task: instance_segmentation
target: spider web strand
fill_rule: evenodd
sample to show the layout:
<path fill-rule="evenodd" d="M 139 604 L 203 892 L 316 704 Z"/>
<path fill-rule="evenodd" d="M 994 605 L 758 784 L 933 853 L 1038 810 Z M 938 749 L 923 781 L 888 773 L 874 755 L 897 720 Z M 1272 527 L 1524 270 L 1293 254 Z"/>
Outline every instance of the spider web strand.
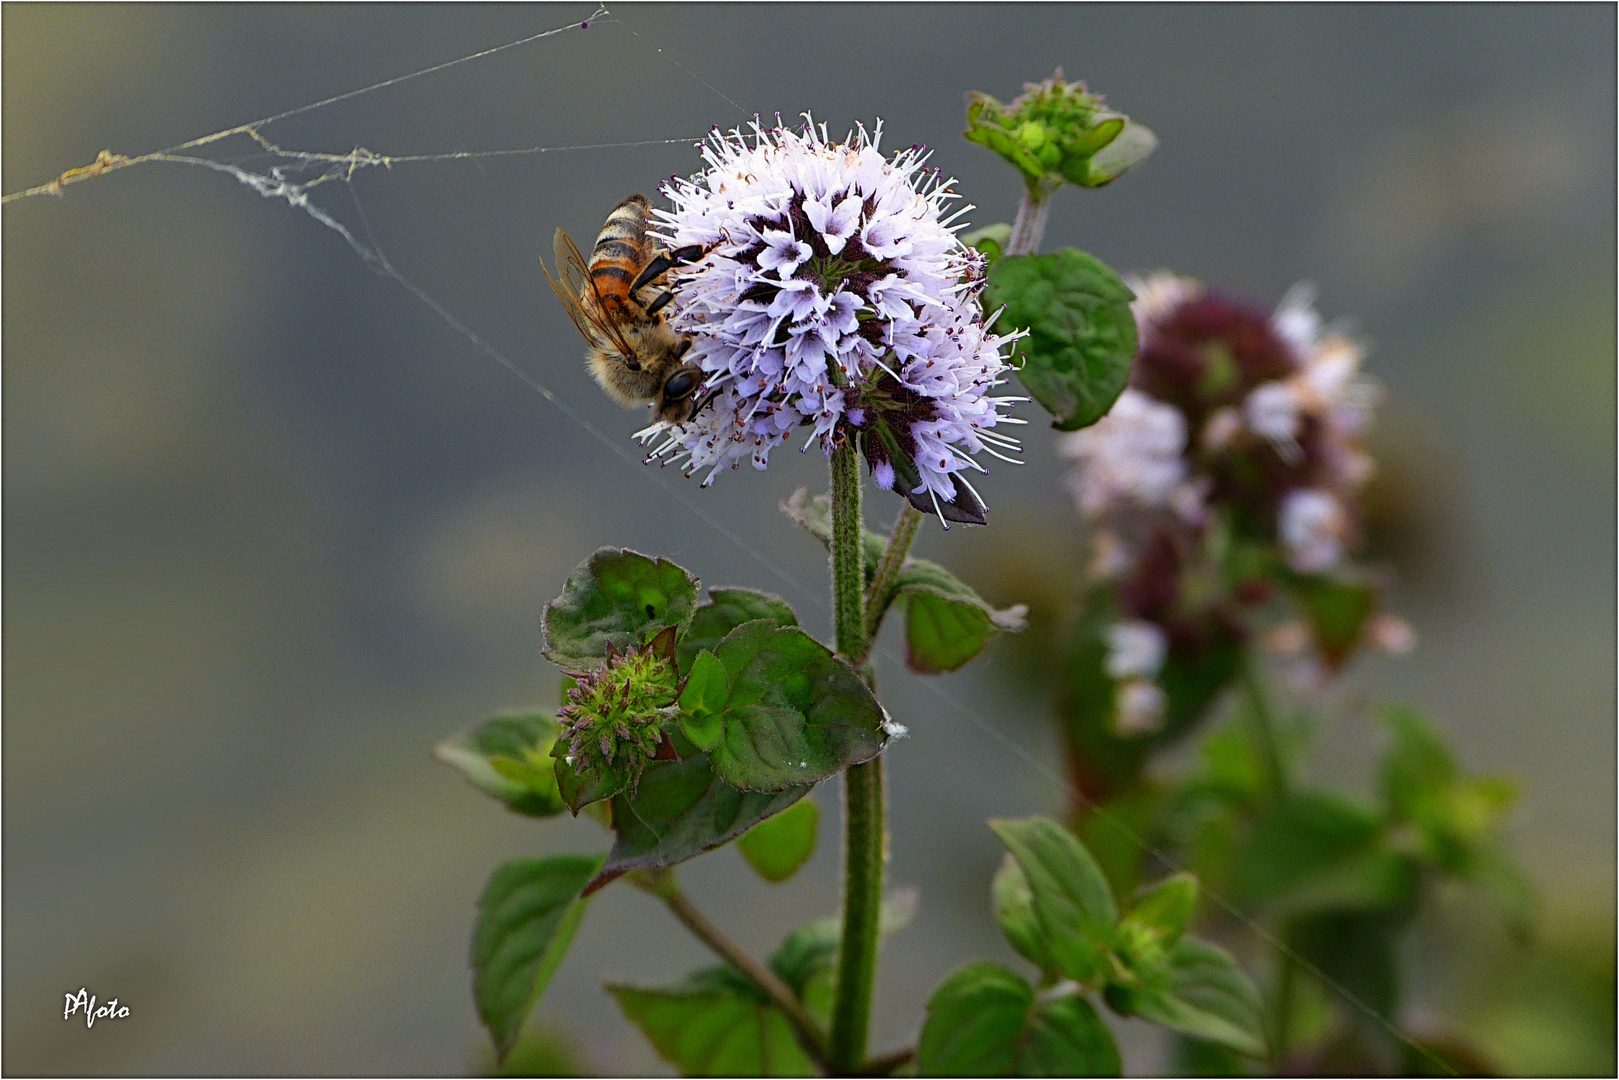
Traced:
<path fill-rule="evenodd" d="M 215 143 L 237 135 L 245 134 L 257 138 L 257 130 L 270 124 L 424 76 L 576 29 L 584 29 L 590 22 L 608 16 L 609 9 L 599 6 L 584 19 L 396 77 L 193 139 L 156 151 L 131 157 L 103 149 L 90 164 L 66 171 L 47 183 L 0 197 L 0 205 L 40 195 L 61 195 L 63 187 L 130 166 L 159 161 L 180 161 L 179 152 Z M 204 159 L 191 159 L 185 163 L 201 164 Z M 432 155 L 420 160 L 433 160 Z"/>

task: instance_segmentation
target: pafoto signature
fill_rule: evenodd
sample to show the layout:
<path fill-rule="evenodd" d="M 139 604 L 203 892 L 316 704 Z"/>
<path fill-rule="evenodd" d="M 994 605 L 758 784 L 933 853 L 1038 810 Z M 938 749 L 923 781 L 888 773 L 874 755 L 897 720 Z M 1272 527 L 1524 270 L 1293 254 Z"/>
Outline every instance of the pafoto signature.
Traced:
<path fill-rule="evenodd" d="M 85 1018 L 87 1028 L 92 1028 L 95 1021 L 99 1019 L 119 1019 L 128 1017 L 130 1013 L 129 1006 L 120 1006 L 116 998 L 98 1006 L 96 996 L 88 994 L 86 988 L 82 988 L 76 993 L 65 993 L 64 1021 L 82 1011 Z"/>

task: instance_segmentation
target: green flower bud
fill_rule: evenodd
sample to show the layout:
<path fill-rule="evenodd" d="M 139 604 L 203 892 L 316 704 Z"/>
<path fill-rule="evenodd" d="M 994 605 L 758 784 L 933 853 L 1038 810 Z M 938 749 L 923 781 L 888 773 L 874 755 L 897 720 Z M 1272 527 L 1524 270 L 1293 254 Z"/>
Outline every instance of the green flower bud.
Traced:
<path fill-rule="evenodd" d="M 678 676 L 672 657 L 655 642 L 620 654 L 609 644 L 607 657 L 599 668 L 576 676 L 577 683 L 567 691 L 568 702 L 556 715 L 563 728 L 560 739 L 569 741 L 565 760 L 581 776 L 588 770 L 617 769 L 628 773 L 634 787 L 649 761 L 657 757 L 665 742 L 665 729 L 677 712 Z"/>
<path fill-rule="evenodd" d="M 1114 950 L 1130 971 L 1138 973 L 1152 970 L 1161 964 L 1166 958 L 1161 931 L 1127 918 L 1118 924 L 1115 933 Z"/>
<path fill-rule="evenodd" d="M 1083 83 L 1068 83 L 1059 68 L 1053 78 L 1026 85 L 1024 93 L 1007 105 L 979 92 L 968 95 L 966 139 L 992 149 L 1020 171 L 1029 185 L 1050 192 L 1065 182 L 1084 187 L 1101 187 L 1144 159 L 1156 145 L 1156 139 L 1148 129 L 1105 107 L 1101 95 L 1090 94 Z"/>

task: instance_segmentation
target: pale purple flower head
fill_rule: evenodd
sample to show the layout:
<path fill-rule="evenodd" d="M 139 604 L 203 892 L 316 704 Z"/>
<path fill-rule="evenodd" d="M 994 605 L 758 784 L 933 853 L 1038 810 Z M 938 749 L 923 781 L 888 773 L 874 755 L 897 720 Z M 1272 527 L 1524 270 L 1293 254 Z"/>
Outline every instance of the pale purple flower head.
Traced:
<path fill-rule="evenodd" d="M 1322 324 L 1310 286 L 1294 287 L 1272 314 L 1210 292 L 1196 281 L 1160 272 L 1132 284 L 1141 345 L 1129 386 L 1108 415 L 1091 428 L 1064 437 L 1059 448 L 1074 465 L 1068 483 L 1083 514 L 1117 538 L 1131 519 L 1149 518 L 1146 530 L 1197 531 L 1216 507 L 1230 510 L 1240 531 L 1253 538 L 1277 541 L 1295 570 L 1325 574 L 1341 564 L 1353 542 L 1355 494 L 1373 470 L 1360 442 L 1378 398 L 1377 388 L 1359 371 L 1364 348 L 1340 330 Z"/>
<path fill-rule="evenodd" d="M 703 150 L 707 168 L 690 179 L 676 178 L 662 188 L 674 209 L 654 212 L 668 247 L 711 246 L 709 255 L 681 273 L 669 323 L 695 341 L 688 357 L 705 372 L 706 405 L 682 425 L 656 424 L 640 436 L 660 440 L 649 457 L 682 464 L 688 474 L 707 469 L 703 484 L 746 459 L 763 470 L 771 450 L 800 428 L 829 455 L 844 439 L 857 438 L 877 483 L 947 520 L 982 522 L 984 505 L 963 475 L 968 468 L 984 471 L 972 455 L 1019 449 L 996 425 L 1021 422 L 1002 413 L 1016 398 L 991 394 L 1006 379 L 1002 348 L 1013 338 L 990 333 L 979 308 L 984 260 L 956 238 L 952 222 L 970 206 L 942 215 L 955 194 L 916 146 L 885 159 L 878 151 L 882 125 L 869 135 L 863 127 L 839 144 L 809 122 L 798 132 L 754 123 L 750 134 L 714 132 Z"/>
<path fill-rule="evenodd" d="M 1088 526 L 1093 552 L 1087 572 L 1094 583 L 1108 587 L 1112 621 L 1104 629 L 1104 670 L 1116 687 L 1114 733 L 1130 737 L 1161 731 L 1167 698 L 1155 681 L 1167 665 L 1202 663 L 1218 649 L 1242 643 L 1254 625 L 1270 616 L 1277 594 L 1330 584 L 1357 588 L 1370 578 L 1350 562 L 1358 538 L 1359 492 L 1374 468 L 1361 443 L 1378 399 L 1378 388 L 1360 371 L 1364 348 L 1340 327 L 1322 323 L 1309 286 L 1293 288 L 1273 312 L 1206 289 L 1196 280 L 1161 273 L 1130 283 L 1140 343 L 1127 388 L 1097 424 L 1059 439 L 1059 450 L 1071 464 L 1067 484 Z M 1407 623 L 1378 610 L 1368 617 L 1357 643 L 1391 651 L 1411 648 L 1416 638 Z M 1328 673 L 1346 656 L 1342 643 L 1317 637 L 1311 661 Z M 1299 651 L 1312 643 L 1313 624 L 1301 619 L 1294 634 Z"/>

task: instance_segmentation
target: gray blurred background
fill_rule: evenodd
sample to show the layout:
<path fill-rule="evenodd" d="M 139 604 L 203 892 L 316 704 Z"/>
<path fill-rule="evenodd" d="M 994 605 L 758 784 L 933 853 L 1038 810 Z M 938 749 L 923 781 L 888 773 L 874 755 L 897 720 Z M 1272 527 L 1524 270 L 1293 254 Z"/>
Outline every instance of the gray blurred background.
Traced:
<path fill-rule="evenodd" d="M 825 484 L 821 461 L 779 450 L 767 473 L 727 473 L 711 491 L 662 475 L 785 571 L 787 584 L 530 390 L 306 215 L 202 169 L 152 163 L 4 208 L 4 1070 L 16 1073 L 456 1073 L 484 1067 L 465 957 L 476 895 L 496 862 L 520 855 L 606 846 L 592 822 L 510 816 L 430 758 L 436 740 L 503 707 L 554 700 L 556 676 L 539 655 L 538 611 L 577 561 L 604 542 L 664 553 L 711 582 L 779 591 L 824 633 L 824 554 L 774 509 L 796 486 Z M 1270 305 L 1297 279 L 1319 281 L 1326 316 L 1354 315 L 1390 397 L 1374 448 L 1386 469 L 1372 497 L 1420 649 L 1355 670 L 1353 690 L 1421 705 L 1454 737 L 1468 766 L 1518 775 L 1528 792 L 1514 834 L 1545 901 L 1543 948 L 1612 956 L 1615 859 L 1615 10 L 1610 6 L 622 6 L 589 26 L 272 125 L 264 133 L 285 148 L 412 154 L 700 137 L 711 125 L 810 110 L 837 132 L 881 116 L 890 146 L 927 143 L 987 223 L 1012 218 L 1019 190 L 1009 167 L 960 138 L 965 90 L 1009 98 L 1059 65 L 1160 135 L 1156 156 L 1110 188 L 1059 195 L 1046 244 L 1081 246 L 1124 271 L 1169 267 Z M 4 7 L 4 191 L 36 185 L 109 149 L 150 151 L 584 18 L 590 6 L 35 6 Z M 700 164 L 684 142 L 375 169 L 312 193 L 446 307 L 616 439 L 642 424 L 601 395 L 535 260 L 558 223 L 587 238 L 618 199 Z M 889 660 L 882 675 L 888 705 L 913 733 L 891 751 L 893 882 L 921 887 L 919 919 L 887 947 L 879 988 L 878 1047 L 912 1038 L 928 988 L 965 959 L 1009 956 L 987 919 L 987 885 L 999 854 L 984 817 L 1061 810 L 1059 787 L 969 718 L 1052 760 L 1045 718 L 987 665 L 943 680 L 947 706 Z M 707 959 L 658 906 L 626 888 L 600 896 L 539 1012 L 595 1070 L 666 1072 L 598 989 L 601 979 L 669 980 Z M 1416 950 L 1415 1012 L 1463 1022 L 1511 1069 L 1584 1062 L 1579 1024 L 1485 989 L 1523 967 L 1467 897 L 1444 897 Z M 921 553 L 974 571 L 1073 542 L 1049 430 L 1026 428 L 1029 466 L 988 477 L 989 530 L 924 530 Z M 729 848 L 685 868 L 693 896 L 756 951 L 837 904 L 836 783 L 822 787 L 822 849 L 791 887 L 763 885 Z M 1363 782 L 1373 727 L 1352 713 L 1331 732 L 1316 773 L 1350 787 Z M 62 994 L 83 987 L 131 1006 L 128 1020 L 63 1024 Z M 212 149 L 253 168 L 272 165 L 240 139 Z M 1138 1071 L 1162 1060 L 1139 1032 L 1125 1032 Z M 1612 1007 L 1590 1038 L 1612 1040 Z"/>

